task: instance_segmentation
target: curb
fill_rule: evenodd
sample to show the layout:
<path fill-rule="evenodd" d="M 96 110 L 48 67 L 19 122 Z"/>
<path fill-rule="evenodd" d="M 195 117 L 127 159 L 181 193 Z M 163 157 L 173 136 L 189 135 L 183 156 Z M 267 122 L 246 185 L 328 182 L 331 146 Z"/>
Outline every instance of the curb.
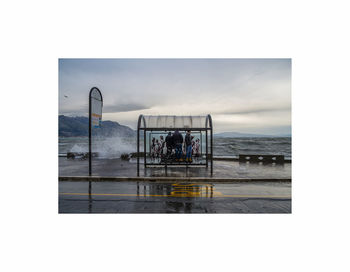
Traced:
<path fill-rule="evenodd" d="M 97 182 L 123 182 L 127 181 L 150 182 L 170 182 L 172 183 L 177 181 L 186 182 L 184 181 L 191 182 L 201 182 L 199 183 L 208 182 L 225 182 L 227 183 L 246 182 L 291 182 L 291 179 L 285 178 L 219 178 L 197 177 L 118 177 L 96 176 L 60 176 L 58 181 L 67 181 L 74 182 L 81 181 L 90 182 L 88 181 Z"/>

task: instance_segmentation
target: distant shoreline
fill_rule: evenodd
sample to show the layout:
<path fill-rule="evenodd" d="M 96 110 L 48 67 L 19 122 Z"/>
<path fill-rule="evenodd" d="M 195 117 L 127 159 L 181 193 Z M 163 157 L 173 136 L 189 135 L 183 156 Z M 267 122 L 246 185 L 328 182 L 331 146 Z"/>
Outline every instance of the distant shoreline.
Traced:
<path fill-rule="evenodd" d="M 221 138 L 219 139 L 228 138 L 292 138 L 292 136 L 216 136 L 214 133 L 213 137 L 214 136 L 213 138 Z M 60 138 L 88 138 L 88 136 L 57 136 Z M 119 137 L 125 137 L 129 138 L 126 136 L 99 136 L 102 137 L 108 138 Z M 95 135 L 94 136 L 95 138 Z"/>

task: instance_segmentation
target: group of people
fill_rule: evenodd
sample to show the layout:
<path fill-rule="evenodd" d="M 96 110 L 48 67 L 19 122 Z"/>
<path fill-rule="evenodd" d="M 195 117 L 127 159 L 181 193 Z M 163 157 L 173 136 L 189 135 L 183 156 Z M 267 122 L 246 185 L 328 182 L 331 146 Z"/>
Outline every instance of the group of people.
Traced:
<path fill-rule="evenodd" d="M 175 161 L 179 162 L 183 161 L 184 153 L 185 155 L 185 162 L 192 162 L 192 156 L 199 157 L 200 153 L 200 143 L 199 139 L 194 140 L 194 136 L 191 136 L 191 132 L 189 130 L 186 132 L 185 139 L 182 135 L 177 129 L 174 133 L 169 132 L 165 139 L 161 135 L 159 140 L 153 137 L 152 140 L 150 152 L 152 160 L 165 158 L 169 159 L 173 156 L 175 157 Z"/>

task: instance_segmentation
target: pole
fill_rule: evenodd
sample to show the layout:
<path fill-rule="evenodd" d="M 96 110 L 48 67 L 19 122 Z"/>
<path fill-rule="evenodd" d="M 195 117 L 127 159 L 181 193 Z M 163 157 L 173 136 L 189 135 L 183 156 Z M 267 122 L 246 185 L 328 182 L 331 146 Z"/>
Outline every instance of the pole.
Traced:
<path fill-rule="evenodd" d="M 138 127 L 137 134 L 137 175 L 139 178 L 139 157 L 140 155 L 139 152 L 140 154 L 139 149 L 139 137 L 140 139 L 139 134 L 139 129 Z"/>
<path fill-rule="evenodd" d="M 137 176 L 139 176 L 140 168 L 140 131 L 141 123 L 141 119 L 143 119 L 143 115 L 140 115 L 138 119 L 137 130 Z"/>
<path fill-rule="evenodd" d="M 203 150 L 202 152 L 203 149 L 202 148 L 203 144 L 202 139 L 202 131 L 200 131 L 200 156 L 202 161 L 202 156 Z"/>
<path fill-rule="evenodd" d="M 208 131 L 206 128 L 206 166 L 208 169 Z"/>
<path fill-rule="evenodd" d="M 211 175 L 213 175 L 213 130 L 211 125 L 210 136 L 210 145 L 211 161 Z"/>
<path fill-rule="evenodd" d="M 146 128 L 144 128 L 144 169 L 146 173 Z"/>
<path fill-rule="evenodd" d="M 91 156 L 91 92 L 90 90 L 89 97 L 89 176 L 91 176 L 92 169 L 91 164 L 92 161 L 90 160 L 92 159 Z"/>

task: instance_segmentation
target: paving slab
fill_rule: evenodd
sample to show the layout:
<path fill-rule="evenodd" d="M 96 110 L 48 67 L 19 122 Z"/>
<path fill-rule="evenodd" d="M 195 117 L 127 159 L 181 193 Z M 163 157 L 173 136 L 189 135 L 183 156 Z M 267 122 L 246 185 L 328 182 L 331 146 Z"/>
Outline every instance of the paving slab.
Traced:
<path fill-rule="evenodd" d="M 277 164 L 249 163 L 234 161 L 214 161 L 213 168 L 213 178 L 225 178 L 268 179 L 291 179 L 291 163 Z M 136 160 L 124 161 L 120 159 L 97 159 L 97 158 L 92 161 L 92 176 L 98 176 L 121 177 L 137 177 L 137 167 Z M 140 176 L 149 177 L 211 177 L 210 172 L 210 168 L 200 167 L 167 167 L 167 171 L 165 171 L 164 167 L 156 167 L 144 168 L 143 163 L 140 163 Z M 64 157 L 59 157 L 59 176 L 88 176 L 88 160 L 76 160 L 68 159 Z"/>
<path fill-rule="evenodd" d="M 113 182 L 73 182 L 65 181 L 59 183 L 59 213 L 291 213 L 291 183 L 280 182 L 248 183 L 227 184 L 219 183 L 195 183 L 191 184 L 178 182 L 174 183 L 126 182 L 117 183 Z"/>

